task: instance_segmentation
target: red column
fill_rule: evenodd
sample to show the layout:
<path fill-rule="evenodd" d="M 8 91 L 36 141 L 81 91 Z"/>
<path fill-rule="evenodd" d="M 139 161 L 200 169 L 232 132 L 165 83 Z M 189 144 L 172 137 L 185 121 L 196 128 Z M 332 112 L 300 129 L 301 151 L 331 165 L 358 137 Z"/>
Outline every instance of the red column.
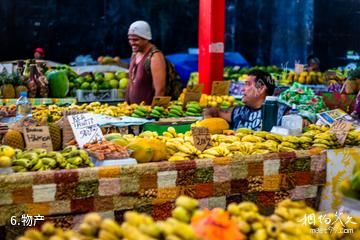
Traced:
<path fill-rule="evenodd" d="M 204 84 L 204 88 L 203 92 L 209 94 L 211 93 L 212 82 L 215 81 L 223 80 L 224 56 L 224 37 L 225 15 L 225 0 L 199 0 L 199 59 L 198 63 L 199 75 L 199 82 Z"/>

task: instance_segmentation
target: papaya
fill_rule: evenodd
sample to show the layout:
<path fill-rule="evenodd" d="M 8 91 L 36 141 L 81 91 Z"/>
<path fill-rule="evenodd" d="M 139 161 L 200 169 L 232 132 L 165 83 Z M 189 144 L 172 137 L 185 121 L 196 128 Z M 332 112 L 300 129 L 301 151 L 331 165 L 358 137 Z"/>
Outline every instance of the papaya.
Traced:
<path fill-rule="evenodd" d="M 127 147 L 128 149 L 133 151 L 130 156 L 133 158 L 134 158 L 140 163 L 145 163 L 150 162 L 153 156 L 153 152 L 154 152 L 150 145 L 148 140 L 144 139 L 134 139 L 131 143 L 127 145 Z"/>
<path fill-rule="evenodd" d="M 50 96 L 54 98 L 62 98 L 66 97 L 69 91 L 69 81 L 67 75 L 67 71 L 65 70 L 54 70 L 47 73 L 47 77 L 48 79 Z"/>
<path fill-rule="evenodd" d="M 149 141 L 149 144 L 153 150 L 153 155 L 151 161 L 155 162 L 165 160 L 169 159 L 168 158 L 168 156 L 165 143 L 164 143 L 157 139 L 151 139 L 153 140 Z"/>
<path fill-rule="evenodd" d="M 227 121 L 222 118 L 208 118 L 197 122 L 195 125 L 196 126 L 203 127 L 207 127 L 209 130 L 210 134 L 222 134 L 224 130 L 228 130 L 230 127 Z"/>

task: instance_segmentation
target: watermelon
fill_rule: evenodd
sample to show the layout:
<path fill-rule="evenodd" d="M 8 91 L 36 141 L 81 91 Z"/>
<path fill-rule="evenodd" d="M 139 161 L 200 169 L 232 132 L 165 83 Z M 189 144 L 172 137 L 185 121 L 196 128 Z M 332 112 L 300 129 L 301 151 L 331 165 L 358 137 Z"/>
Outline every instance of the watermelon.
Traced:
<path fill-rule="evenodd" d="M 66 97 L 69 91 L 69 81 L 68 79 L 66 70 L 54 70 L 47 73 L 47 76 L 49 84 L 49 88 L 50 96 L 54 98 L 62 98 Z"/>

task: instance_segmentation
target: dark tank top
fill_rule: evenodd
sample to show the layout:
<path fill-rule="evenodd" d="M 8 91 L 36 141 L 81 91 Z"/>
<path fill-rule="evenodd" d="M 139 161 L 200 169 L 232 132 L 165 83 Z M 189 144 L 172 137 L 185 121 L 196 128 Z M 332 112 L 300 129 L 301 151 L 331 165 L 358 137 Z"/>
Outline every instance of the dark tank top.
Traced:
<path fill-rule="evenodd" d="M 155 90 L 153 85 L 153 81 L 152 77 L 151 72 L 147 72 L 145 68 L 145 62 L 151 52 L 152 47 L 149 50 L 140 61 L 139 63 L 136 63 L 136 59 L 134 54 L 131 58 L 129 70 L 129 85 L 127 90 L 126 99 L 129 104 L 135 103 L 140 104 L 143 100 L 147 105 L 151 105 L 153 98 L 155 94 Z"/>

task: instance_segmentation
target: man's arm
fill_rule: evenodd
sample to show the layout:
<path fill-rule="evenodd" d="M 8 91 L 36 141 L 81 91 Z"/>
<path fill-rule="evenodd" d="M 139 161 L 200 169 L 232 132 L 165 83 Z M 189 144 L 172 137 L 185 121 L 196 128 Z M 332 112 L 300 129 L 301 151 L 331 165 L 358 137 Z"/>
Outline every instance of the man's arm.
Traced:
<path fill-rule="evenodd" d="M 166 65 L 164 57 L 160 52 L 155 52 L 151 58 L 151 63 L 150 68 L 151 66 L 151 72 L 153 80 L 153 83 L 155 91 L 155 96 L 163 96 L 165 95 L 166 83 Z"/>

